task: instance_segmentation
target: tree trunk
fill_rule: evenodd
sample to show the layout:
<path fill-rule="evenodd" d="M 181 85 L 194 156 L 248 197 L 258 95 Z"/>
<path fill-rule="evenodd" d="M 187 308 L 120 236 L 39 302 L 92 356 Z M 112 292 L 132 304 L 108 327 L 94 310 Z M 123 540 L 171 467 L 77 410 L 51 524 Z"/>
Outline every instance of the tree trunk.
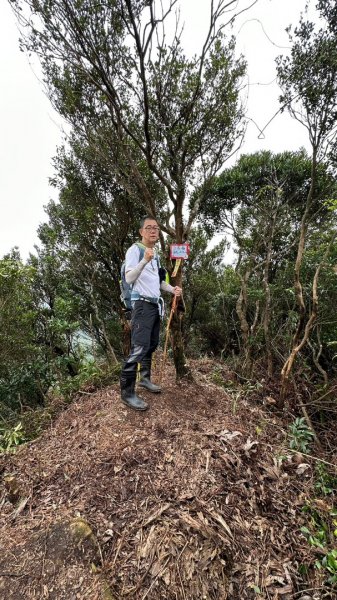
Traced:
<path fill-rule="evenodd" d="M 307 198 L 304 212 L 301 220 L 299 241 L 296 259 L 294 269 L 294 287 L 299 313 L 299 319 L 296 331 L 293 338 L 291 351 L 283 366 L 281 373 L 281 387 L 280 404 L 283 406 L 288 387 L 289 379 L 296 356 L 308 339 L 311 327 L 315 319 L 313 310 L 306 325 L 305 324 L 305 317 L 306 309 L 300 277 L 300 273 L 303 259 L 308 222 L 308 217 L 311 204 L 313 199 L 317 165 L 317 153 L 314 147 L 313 154 L 311 172 L 311 183 Z M 303 336 L 301 342 L 300 339 L 304 329 Z M 314 282 L 316 277 L 316 272 Z"/>
<path fill-rule="evenodd" d="M 322 351 L 323 347 L 320 338 L 318 328 L 317 329 L 317 337 L 319 345 L 318 351 L 316 352 L 314 347 L 308 339 L 307 343 L 310 348 L 312 352 L 312 358 L 315 365 L 318 371 L 322 376 L 324 381 L 324 384 L 327 388 L 328 384 L 328 375 L 324 368 L 322 366 L 319 361 Z"/>
<path fill-rule="evenodd" d="M 236 305 L 236 311 L 239 319 L 243 346 L 242 350 L 244 355 L 244 361 L 245 365 L 249 370 L 250 358 L 250 348 L 249 344 L 250 334 L 250 330 L 249 325 L 247 319 L 247 283 L 251 274 L 251 270 L 250 268 L 245 271 L 243 276 L 239 274 L 241 281 L 241 286 L 240 293 L 237 300 Z"/>
<path fill-rule="evenodd" d="M 321 269 L 324 264 L 331 246 L 336 236 L 334 235 L 329 245 L 328 245 L 321 263 L 317 267 L 313 280 L 312 295 L 312 306 L 311 313 L 305 327 L 302 339 L 296 346 L 294 346 L 289 356 L 282 369 L 281 376 L 281 405 L 283 405 L 288 386 L 290 375 L 297 355 L 306 343 L 308 342 L 311 331 L 318 315 L 318 280 Z"/>
<path fill-rule="evenodd" d="M 243 344 L 243 350 L 246 351 L 248 341 L 249 337 L 249 326 L 246 315 L 247 305 L 247 283 L 251 273 L 250 269 L 245 272 L 243 276 L 239 275 L 241 280 L 241 286 L 240 293 L 237 300 L 236 305 L 236 311 L 239 319 L 242 336 Z"/>
<path fill-rule="evenodd" d="M 176 371 L 176 376 L 177 380 L 184 378 L 188 379 L 189 381 L 193 380 L 191 372 L 188 366 L 187 366 L 184 349 L 184 344 L 182 332 L 182 324 L 183 314 L 180 312 L 176 312 L 172 320 L 172 337 L 171 335 L 172 342 L 172 346 L 174 363 Z"/>
<path fill-rule="evenodd" d="M 277 214 L 277 205 L 273 216 L 272 221 L 269 225 L 268 239 L 266 251 L 266 260 L 263 275 L 263 284 L 265 295 L 265 305 L 263 319 L 263 327 L 267 358 L 267 372 L 269 377 L 271 378 L 273 374 L 273 361 L 271 345 L 270 328 L 271 300 L 270 285 L 269 281 L 270 273 L 270 268 L 272 257 L 272 247 L 274 235 L 275 225 Z"/>
<path fill-rule="evenodd" d="M 173 316 L 171 324 L 171 337 L 173 356 L 177 380 L 184 378 L 189 381 L 193 381 L 193 379 L 191 371 L 187 364 L 185 354 L 183 334 L 183 321 L 185 310 L 185 305 L 182 297 L 177 299 L 176 309 Z M 181 265 L 176 276 L 171 283 L 174 286 L 178 286 L 182 287 L 182 267 Z"/>
<path fill-rule="evenodd" d="M 107 356 L 109 363 L 113 366 L 117 365 L 118 361 L 114 351 L 112 347 L 108 336 L 106 330 L 105 325 L 103 320 L 100 316 L 97 303 L 95 299 L 93 290 L 93 286 L 91 286 L 90 294 L 92 305 L 96 319 L 101 329 L 103 337 L 106 347 Z"/>
<path fill-rule="evenodd" d="M 296 298 L 299 310 L 299 320 L 296 332 L 295 333 L 293 341 L 293 350 L 298 343 L 305 326 L 305 317 L 306 309 L 300 277 L 300 272 L 302 264 L 305 245 L 305 242 L 308 225 L 308 216 L 314 194 L 314 190 L 316 178 L 317 160 L 315 148 L 313 152 L 311 175 L 311 183 L 307 198 L 305 209 L 302 218 L 300 228 L 300 233 L 297 256 L 296 258 L 294 270 L 294 285 Z"/>

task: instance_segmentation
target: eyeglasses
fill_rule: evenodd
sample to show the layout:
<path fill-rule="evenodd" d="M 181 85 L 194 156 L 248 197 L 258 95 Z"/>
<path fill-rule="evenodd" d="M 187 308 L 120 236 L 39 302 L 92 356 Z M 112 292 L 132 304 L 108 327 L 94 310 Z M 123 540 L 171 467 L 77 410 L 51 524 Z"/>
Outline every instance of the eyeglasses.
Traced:
<path fill-rule="evenodd" d="M 143 228 L 147 231 L 152 231 L 159 232 L 160 228 L 157 226 L 147 226 Z"/>

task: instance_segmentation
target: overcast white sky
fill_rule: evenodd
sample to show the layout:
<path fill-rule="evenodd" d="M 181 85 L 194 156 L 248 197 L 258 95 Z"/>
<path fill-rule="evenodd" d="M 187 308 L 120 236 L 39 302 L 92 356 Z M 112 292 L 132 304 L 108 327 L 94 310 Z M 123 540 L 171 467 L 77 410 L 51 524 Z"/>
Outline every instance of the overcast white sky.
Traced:
<path fill-rule="evenodd" d="M 9 3 L 2 0 L 0 7 L 0 71 L 1 83 L 0 106 L 0 258 L 16 244 L 25 259 L 38 241 L 36 233 L 38 225 L 47 219 L 43 208 L 56 193 L 48 186 L 48 178 L 53 174 L 52 159 L 63 138 L 61 120 L 53 110 L 43 91 L 42 86 L 24 54 L 19 51 L 19 35 Z M 287 53 L 289 44 L 285 28 L 291 23 L 297 23 L 306 0 L 259 0 L 256 4 L 239 18 L 235 28 L 238 52 L 242 52 L 247 57 L 249 68 L 249 91 L 247 114 L 262 129 L 279 108 L 278 101 L 279 91 L 276 84 L 267 85 L 275 79 L 275 55 Z M 307 132 L 287 115 L 278 115 L 268 127 L 263 140 L 258 139 L 259 131 L 251 121 L 241 152 L 248 153 L 268 148 L 275 152 L 286 150 L 296 150 L 302 146 L 308 147 Z M 181 0 L 182 16 L 186 24 L 184 34 L 190 49 L 197 49 L 197 44 L 202 38 L 211 0 Z M 249 6 L 254 0 L 238 0 L 239 7 Z"/>

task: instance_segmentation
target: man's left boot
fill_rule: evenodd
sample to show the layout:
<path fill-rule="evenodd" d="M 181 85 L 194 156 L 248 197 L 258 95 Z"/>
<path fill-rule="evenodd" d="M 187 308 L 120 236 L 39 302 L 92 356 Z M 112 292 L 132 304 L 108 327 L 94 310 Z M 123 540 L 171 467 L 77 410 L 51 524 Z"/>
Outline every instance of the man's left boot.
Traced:
<path fill-rule="evenodd" d="M 151 358 L 145 358 L 142 362 L 140 368 L 140 380 L 138 385 L 143 388 L 153 393 L 161 393 L 161 387 L 151 382 Z"/>

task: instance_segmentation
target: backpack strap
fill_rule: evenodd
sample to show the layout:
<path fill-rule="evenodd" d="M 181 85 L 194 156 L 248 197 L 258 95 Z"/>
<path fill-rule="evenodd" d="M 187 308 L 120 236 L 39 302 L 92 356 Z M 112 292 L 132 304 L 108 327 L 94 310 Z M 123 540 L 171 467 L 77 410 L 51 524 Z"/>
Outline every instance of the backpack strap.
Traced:
<path fill-rule="evenodd" d="M 146 247 L 140 242 L 136 242 L 135 245 L 138 247 L 139 251 L 139 260 L 141 261 L 143 259 L 145 252 Z"/>

